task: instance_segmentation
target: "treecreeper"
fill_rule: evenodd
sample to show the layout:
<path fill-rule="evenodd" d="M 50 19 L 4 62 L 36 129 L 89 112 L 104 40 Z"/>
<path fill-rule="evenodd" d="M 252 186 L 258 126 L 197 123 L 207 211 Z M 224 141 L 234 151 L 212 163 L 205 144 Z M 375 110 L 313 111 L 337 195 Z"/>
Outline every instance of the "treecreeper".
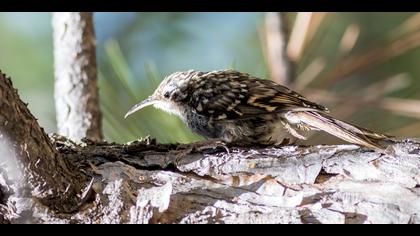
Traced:
<path fill-rule="evenodd" d="M 283 143 L 285 139 L 293 142 L 299 139 L 306 139 L 307 131 L 324 131 L 350 143 L 356 144 L 376 150 L 384 150 L 391 141 L 390 136 L 372 131 L 337 119 L 327 114 L 329 112 L 327 108 L 309 100 L 302 95 L 272 81 L 257 78 L 250 75 L 233 70 L 225 70 L 205 72 L 191 70 L 180 72 L 176 72 L 166 77 L 150 97 L 133 106 L 127 113 L 126 117 L 147 106 L 151 105 L 164 111 L 178 116 L 194 132 L 210 140 L 218 140 L 228 143 L 275 145 Z"/>

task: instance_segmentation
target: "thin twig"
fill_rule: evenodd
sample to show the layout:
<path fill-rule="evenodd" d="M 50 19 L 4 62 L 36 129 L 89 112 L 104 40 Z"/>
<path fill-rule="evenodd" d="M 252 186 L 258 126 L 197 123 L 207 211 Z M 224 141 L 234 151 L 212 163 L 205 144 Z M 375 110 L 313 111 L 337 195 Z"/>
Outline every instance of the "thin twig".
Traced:
<path fill-rule="evenodd" d="M 420 30 L 420 13 L 416 13 L 410 17 L 397 27 L 395 28 L 390 32 L 388 37 L 390 38 L 394 38 L 394 39 L 410 33 L 412 33 Z"/>
<path fill-rule="evenodd" d="M 298 12 L 296 18 L 287 48 L 287 52 L 290 59 L 294 61 L 298 61 L 300 58 L 304 48 L 306 36 L 308 32 L 309 27 L 313 13 L 311 12 Z"/>
<path fill-rule="evenodd" d="M 296 79 L 294 84 L 294 88 L 298 90 L 300 90 L 304 88 L 320 75 L 320 74 L 324 69 L 326 65 L 325 59 L 320 57 L 314 59 L 299 75 Z"/>
<path fill-rule="evenodd" d="M 339 95 L 329 92 L 316 90 L 318 91 L 312 91 L 313 93 L 306 93 L 312 98 L 316 98 L 317 101 L 328 103 L 338 103 L 345 102 L 346 104 L 345 108 L 349 110 L 352 105 L 356 109 L 362 106 L 371 106 L 379 108 L 390 111 L 397 115 L 402 116 L 410 117 L 420 119 L 420 100 L 400 98 L 392 98 L 388 97 L 379 99 L 380 98 L 373 98 L 369 95 L 358 96 L 352 95 Z"/>
<path fill-rule="evenodd" d="M 332 84 L 342 80 L 348 76 L 357 72 L 360 72 L 377 65 L 390 59 L 400 55 L 419 46 L 420 46 L 420 31 L 415 33 L 401 38 L 393 41 L 383 46 L 377 47 L 362 54 L 361 54 L 346 58 L 336 64 L 338 65 L 326 75 L 321 79 L 327 84 Z"/>
<path fill-rule="evenodd" d="M 308 29 L 307 35 L 305 41 L 305 43 L 309 43 L 313 38 L 317 32 L 318 32 L 319 28 L 328 14 L 327 12 L 314 12 L 313 14 L 312 12 L 312 17 L 311 17 Z"/>
<path fill-rule="evenodd" d="M 270 12 L 265 14 L 265 40 L 266 50 L 265 52 L 268 60 L 267 60 L 272 80 L 284 85 L 288 85 L 291 81 L 294 76 L 293 73 L 293 66 L 288 57 L 286 51 L 288 35 L 287 17 L 286 13 Z"/>
<path fill-rule="evenodd" d="M 340 47 L 339 49 L 342 54 L 345 54 L 350 52 L 354 47 L 355 46 L 360 34 L 360 28 L 358 25 L 354 24 L 350 24 L 346 29 L 344 33 L 340 42 Z"/>

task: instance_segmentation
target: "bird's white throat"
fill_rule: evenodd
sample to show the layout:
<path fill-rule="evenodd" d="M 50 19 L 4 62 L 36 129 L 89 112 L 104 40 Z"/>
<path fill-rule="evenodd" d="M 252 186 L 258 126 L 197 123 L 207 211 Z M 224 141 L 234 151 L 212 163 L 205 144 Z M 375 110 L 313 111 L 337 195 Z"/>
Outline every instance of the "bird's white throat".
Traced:
<path fill-rule="evenodd" d="M 162 110 L 168 113 L 176 115 L 181 118 L 182 118 L 181 110 L 179 106 L 178 106 L 172 102 L 164 101 L 158 101 L 152 105 L 158 109 Z"/>

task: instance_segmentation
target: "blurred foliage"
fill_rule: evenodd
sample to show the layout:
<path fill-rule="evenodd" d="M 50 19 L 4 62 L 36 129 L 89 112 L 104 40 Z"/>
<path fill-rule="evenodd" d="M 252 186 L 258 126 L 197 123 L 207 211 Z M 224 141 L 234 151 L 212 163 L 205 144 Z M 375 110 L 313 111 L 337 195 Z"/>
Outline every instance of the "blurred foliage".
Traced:
<path fill-rule="evenodd" d="M 1 34 L 0 41 L 0 70 L 5 73 L 13 79 L 14 87 L 18 88 L 20 97 L 27 103 L 29 108 L 39 120 L 40 123 L 46 130 L 51 131 L 55 130 L 55 116 L 53 94 L 53 75 L 52 32 L 50 19 L 51 17 L 49 13 L 0 13 L 0 30 Z"/>
<path fill-rule="evenodd" d="M 165 76 L 177 71 L 190 69 L 203 70 L 214 70 L 228 68 L 234 68 L 261 76 L 266 76 L 266 72 L 257 32 L 257 24 L 258 14 L 249 15 L 242 13 L 229 14 L 217 13 L 212 14 L 182 13 L 140 13 L 133 16 L 130 21 L 125 27 L 121 27 L 115 37 L 103 42 L 104 50 L 100 60 L 100 89 L 101 103 L 104 114 L 104 130 L 107 138 L 121 142 L 125 142 L 149 135 L 156 137 L 159 142 L 179 142 L 183 143 L 200 140 L 200 137 L 192 133 L 180 119 L 153 108 L 149 107 L 124 120 L 123 116 L 131 106 L 152 94 L 154 90 Z M 234 26 L 236 32 L 241 34 L 241 43 L 237 42 L 237 35 L 226 35 L 226 37 L 219 37 L 225 33 L 231 31 Z M 232 25 L 220 27 L 221 20 L 216 17 L 230 19 Z M 243 20 L 255 23 L 255 27 L 250 28 L 243 24 Z M 133 37 L 126 37 L 126 35 L 133 35 Z M 250 48 L 244 52 L 243 48 Z M 241 56 L 245 59 L 238 60 Z M 205 29 L 201 25 L 206 25 Z"/>
<path fill-rule="evenodd" d="M 101 104 L 104 115 L 104 130 L 108 138 L 125 142 L 143 137 L 149 134 L 154 134 L 160 142 L 188 142 L 194 140 L 198 140 L 198 136 L 192 134 L 178 118 L 167 114 L 162 111 L 149 107 L 136 114 L 135 118 L 130 117 L 125 121 L 123 117 L 130 107 L 150 95 L 159 84 L 162 77 L 158 72 L 154 64 L 148 63 L 144 64 L 145 75 L 143 80 L 136 80 L 131 72 L 123 55 L 116 41 L 107 41 L 105 48 L 106 53 L 109 58 L 107 67 L 112 68 L 110 73 L 106 74 L 99 72 Z"/>
<path fill-rule="evenodd" d="M 420 57 L 420 14 L 401 13 L 313 13 L 310 23 L 322 15 L 323 19 L 321 24 L 316 29 L 313 38 L 305 43 L 301 58 L 296 63 L 298 69 L 294 85 L 304 84 L 304 87 L 298 86 L 305 95 L 311 94 L 309 90 L 316 91 L 312 94 L 318 102 L 323 103 L 329 107 L 333 115 L 342 119 L 376 130 L 399 136 L 410 137 L 416 137 L 420 135 L 420 101 L 414 100 L 420 98 L 420 90 L 419 69 L 416 62 Z M 328 142 L 333 139 L 318 134 L 310 143 Z M 318 95 L 328 91 L 330 98 L 324 99 Z"/>
<path fill-rule="evenodd" d="M 107 140 L 125 142 L 149 135 L 161 142 L 190 142 L 201 138 L 191 133 L 179 119 L 150 107 L 124 120 L 123 116 L 131 106 L 150 95 L 164 77 L 176 71 L 193 69 L 206 71 L 233 68 L 263 78 L 269 79 L 267 64 L 263 51 L 263 13 L 95 13 L 101 106 L 104 118 L 104 130 Z M 417 100 L 420 99 L 420 68 L 418 64 L 420 57 L 420 18 L 418 13 L 314 13 L 307 28 L 300 57 L 294 61 L 297 71 L 291 88 L 329 107 L 334 116 L 369 128 L 399 136 L 420 137 L 420 106 Z M 0 42 L 0 69 L 11 76 L 23 99 L 29 103 L 29 107 L 49 133 L 55 131 L 55 118 L 53 94 L 53 61 L 50 13 L 0 13 L 0 28 L 2 35 Z M 289 13 L 291 32 L 296 31 L 300 27 L 295 20 L 301 13 Z M 313 143 L 337 142 L 318 134 L 311 139 Z"/>

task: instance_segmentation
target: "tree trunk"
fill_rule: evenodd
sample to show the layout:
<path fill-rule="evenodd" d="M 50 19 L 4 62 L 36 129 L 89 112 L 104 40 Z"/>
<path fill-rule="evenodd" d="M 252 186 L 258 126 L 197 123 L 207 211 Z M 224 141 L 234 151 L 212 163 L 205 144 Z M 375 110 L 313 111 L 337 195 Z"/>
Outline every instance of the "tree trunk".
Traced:
<path fill-rule="evenodd" d="M 268 60 L 268 65 L 270 72 L 272 80 L 283 85 L 287 86 L 291 83 L 293 75 L 293 66 L 288 57 L 287 52 L 287 46 L 289 31 L 288 26 L 288 22 L 286 13 L 282 12 L 270 12 L 265 14 L 265 30 L 266 52 Z"/>
<path fill-rule="evenodd" d="M 0 71 L 0 168 L 4 171 L 0 171 L 0 203 L 8 196 L 12 194 L 20 199 L 25 199 L 34 197 L 42 203 L 48 205 L 51 209 L 63 212 L 68 212 L 73 211 L 81 200 L 76 196 L 84 186 L 82 188 L 80 183 L 84 183 L 83 177 L 77 169 L 70 169 L 66 160 L 62 157 L 51 143 L 49 138 L 44 132 L 26 106 L 19 98 L 17 91 L 13 89 L 11 80 L 6 78 Z M 19 204 L 15 206 L 17 211 L 25 211 L 25 206 Z"/>
<path fill-rule="evenodd" d="M 325 146 L 241 147 L 208 146 L 198 143 L 186 145 L 168 144 L 156 144 L 154 140 L 147 139 L 126 144 L 96 142 L 84 139 L 81 143 L 75 143 L 62 136 L 52 135 L 49 140 L 11 86 L 11 81 L 0 75 L 0 124 L 2 141 L 8 136 L 10 144 L 1 144 L 0 179 L 0 223 L 19 223 L 23 222 L 44 223 L 420 223 L 420 143 L 409 140 L 398 142 L 388 148 L 392 154 L 386 155 L 352 145 Z M 25 196 L 19 194 L 12 167 L 14 158 L 21 164 L 29 177 L 29 190 Z M 15 146 L 15 155 L 9 150 Z M 36 200 L 26 204 L 32 198 Z"/>
<path fill-rule="evenodd" d="M 93 25 L 92 13 L 84 12 L 60 12 L 58 13 L 53 13 L 52 23 L 53 27 L 54 45 L 55 81 L 55 99 L 57 118 L 58 133 L 66 136 L 75 141 L 79 141 L 85 137 L 95 140 L 102 140 L 101 123 L 101 115 L 98 96 L 97 81 L 96 56 L 95 57 L 96 44 Z"/>

